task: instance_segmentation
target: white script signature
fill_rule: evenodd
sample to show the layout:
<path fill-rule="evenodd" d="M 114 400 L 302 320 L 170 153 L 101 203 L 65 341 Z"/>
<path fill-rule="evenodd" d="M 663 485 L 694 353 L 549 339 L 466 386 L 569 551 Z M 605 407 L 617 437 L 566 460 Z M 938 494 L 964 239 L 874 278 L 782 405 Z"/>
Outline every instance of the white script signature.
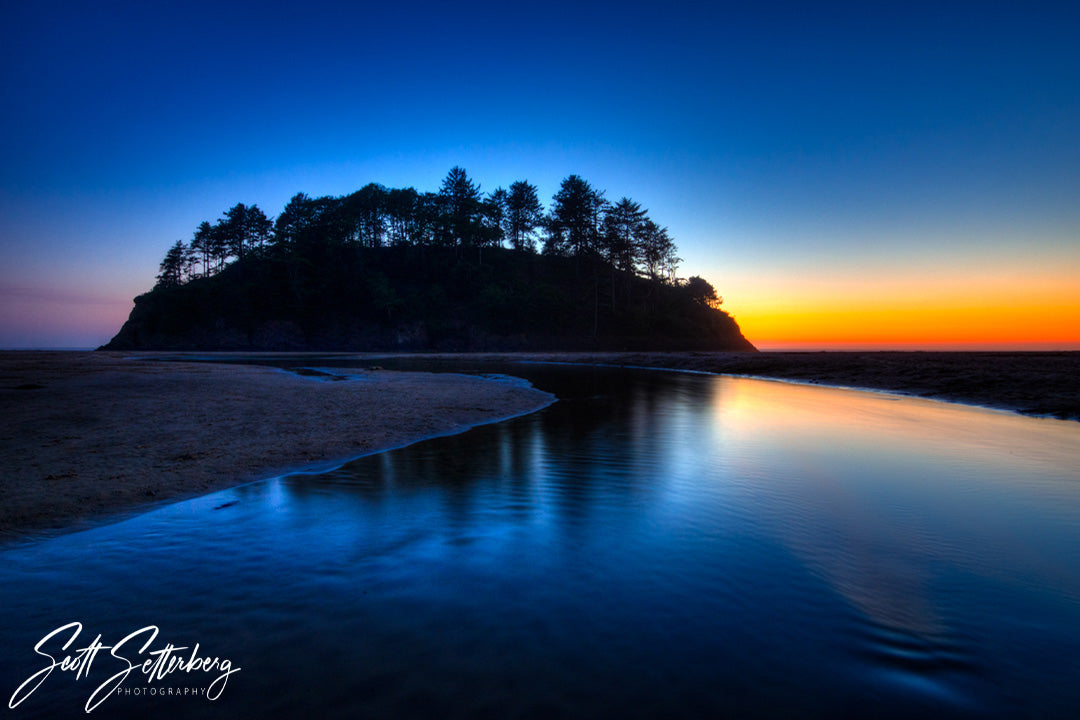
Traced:
<path fill-rule="evenodd" d="M 50 632 L 34 645 L 35 654 L 48 659 L 49 663 L 22 682 L 9 700 L 9 708 L 14 709 L 34 693 L 55 670 L 74 674 L 74 680 L 88 678 L 94 663 L 101 651 L 106 651 L 105 656 L 120 662 L 121 669 L 110 676 L 93 691 L 85 706 L 86 713 L 90 713 L 122 686 L 132 672 L 137 669 L 145 676 L 147 682 L 161 681 L 173 673 L 218 673 L 206 689 L 205 695 L 208 700 L 216 700 L 224 689 L 230 675 L 241 670 L 228 659 L 199 657 L 199 643 L 192 648 L 169 643 L 158 649 L 149 649 L 159 635 L 159 627 L 151 625 L 141 628 L 127 635 L 113 645 L 104 645 L 100 634 L 86 646 L 70 650 L 83 630 L 82 622 L 71 622 Z"/>

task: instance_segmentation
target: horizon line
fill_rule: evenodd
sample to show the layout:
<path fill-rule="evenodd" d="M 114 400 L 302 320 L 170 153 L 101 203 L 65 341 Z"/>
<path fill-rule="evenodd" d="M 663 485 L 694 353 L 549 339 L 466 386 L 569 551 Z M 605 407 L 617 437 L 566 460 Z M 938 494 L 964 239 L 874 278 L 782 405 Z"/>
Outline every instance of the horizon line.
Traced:
<path fill-rule="evenodd" d="M 799 343 L 770 342 L 755 346 L 758 352 L 768 353 L 773 352 L 1080 352 L 1080 342 L 1066 343 L 891 343 L 845 343 L 839 342 Z M 100 346 L 36 346 L 10 346 L 0 347 L 0 352 L 96 352 Z M 536 354 L 544 351 L 522 351 L 526 354 Z M 354 352 L 375 352 L 356 349 Z M 314 350 L 312 354 L 327 352 Z M 426 353 L 421 351 L 414 354 L 422 355 Z"/>

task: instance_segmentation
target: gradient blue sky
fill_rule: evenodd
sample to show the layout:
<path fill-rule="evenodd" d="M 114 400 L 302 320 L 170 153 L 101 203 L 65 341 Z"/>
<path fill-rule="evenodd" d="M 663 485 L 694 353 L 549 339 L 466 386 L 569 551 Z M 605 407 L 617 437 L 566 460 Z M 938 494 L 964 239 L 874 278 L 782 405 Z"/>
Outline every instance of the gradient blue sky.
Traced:
<path fill-rule="evenodd" d="M 0 347 L 97 346 L 118 331 L 136 295 L 149 289 L 166 248 L 237 202 L 256 203 L 273 216 L 295 192 L 342 195 L 372 181 L 434 191 L 451 165 L 461 165 L 487 190 L 528 178 L 547 203 L 564 176 L 577 172 L 614 199 L 629 194 L 671 230 L 683 258 L 682 275 L 700 274 L 713 281 L 750 339 L 763 346 L 1008 344 L 992 333 L 993 318 L 1050 313 L 1054 321 L 1014 341 L 1046 347 L 1080 347 L 1080 5 L 1061 3 L 393 3 L 209 3 L 189 2 L 4 3 L 0 21 L 3 112 L 0 116 Z M 920 317 L 937 312 L 940 328 L 919 337 Z"/>

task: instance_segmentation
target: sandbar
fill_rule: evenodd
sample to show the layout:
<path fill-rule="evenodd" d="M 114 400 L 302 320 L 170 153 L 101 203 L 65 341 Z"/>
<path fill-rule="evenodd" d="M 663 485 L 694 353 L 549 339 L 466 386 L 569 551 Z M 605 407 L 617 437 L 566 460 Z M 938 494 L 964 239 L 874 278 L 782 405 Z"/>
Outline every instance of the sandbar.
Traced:
<path fill-rule="evenodd" d="M 554 397 L 531 387 L 466 375 L 387 371 L 363 366 L 346 371 L 352 378 L 334 382 L 321 375 L 304 376 L 268 367 L 188 362 L 153 362 L 108 352 L 15 352 L 0 352 L 0 542 L 79 529 L 167 501 L 179 500 L 290 471 L 333 466 L 360 455 L 534 411 L 551 403 Z"/>

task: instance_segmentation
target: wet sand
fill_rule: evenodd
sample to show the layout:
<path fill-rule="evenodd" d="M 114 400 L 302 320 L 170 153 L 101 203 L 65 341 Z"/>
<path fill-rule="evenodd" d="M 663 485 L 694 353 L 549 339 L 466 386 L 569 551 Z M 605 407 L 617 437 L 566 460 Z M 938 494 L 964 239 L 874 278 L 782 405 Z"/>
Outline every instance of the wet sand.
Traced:
<path fill-rule="evenodd" d="M 294 470 L 337 465 L 348 458 L 540 409 L 554 399 L 546 393 L 505 382 L 466 376 L 356 369 L 354 379 L 334 382 L 323 376 L 303 376 L 269 368 L 198 363 L 157 363 L 126 359 L 120 353 L 0 352 L 0 543 L 35 533 L 77 529 L 111 517 Z"/>

